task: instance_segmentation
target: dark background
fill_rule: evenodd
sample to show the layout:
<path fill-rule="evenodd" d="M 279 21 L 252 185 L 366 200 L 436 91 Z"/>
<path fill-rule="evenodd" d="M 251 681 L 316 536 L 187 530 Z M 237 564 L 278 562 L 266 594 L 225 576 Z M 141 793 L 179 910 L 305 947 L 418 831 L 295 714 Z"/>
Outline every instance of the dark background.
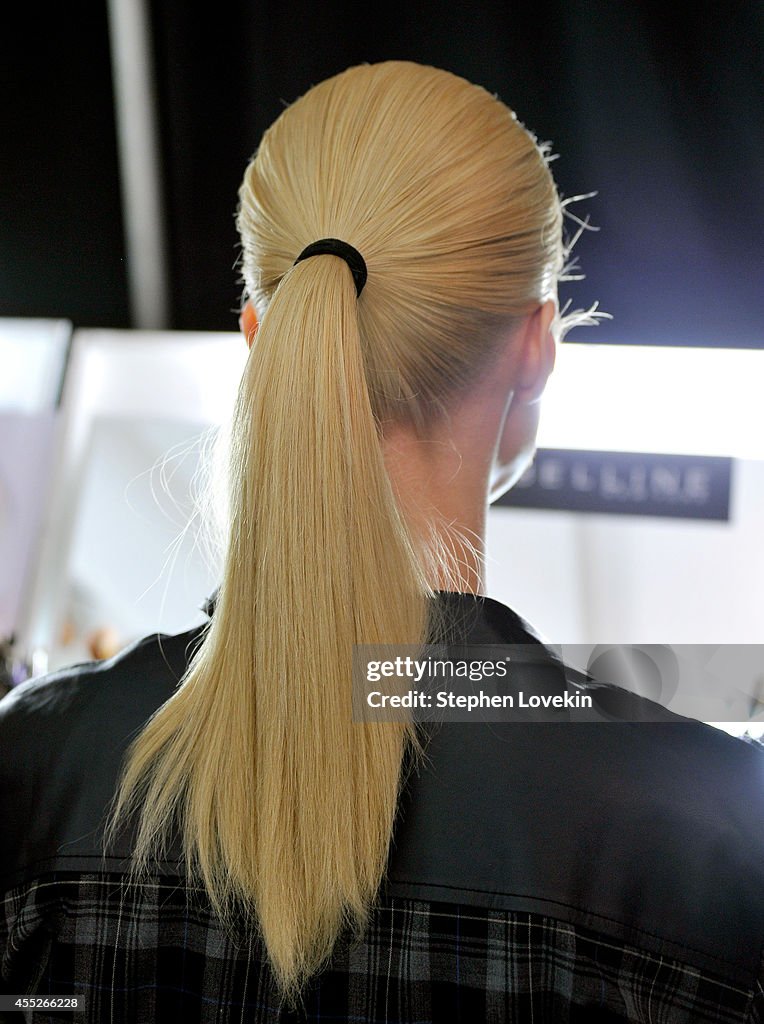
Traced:
<path fill-rule="evenodd" d="M 234 218 L 238 183 L 261 134 L 278 113 L 312 84 L 354 63 L 402 57 L 446 67 L 496 92 L 541 140 L 550 140 L 559 157 L 551 166 L 563 197 L 594 191 L 598 195 L 570 208 L 600 229 L 585 232 L 575 249 L 585 280 L 562 287 L 561 300 L 583 308 L 597 300 L 615 319 L 570 334 L 577 341 L 764 348 L 761 308 L 764 286 L 764 3 L 695 3 L 686 15 L 677 4 L 566 0 L 463 6 L 435 3 L 368 5 L 330 3 L 219 2 L 199 8 L 177 0 L 149 0 L 159 115 L 172 328 L 236 330 L 240 291 Z M 7 22 L 0 45 L 3 152 L 0 168 L 0 316 L 67 317 L 77 326 L 130 326 L 106 7 L 96 0 L 71 0 L 67 5 L 14 5 L 12 32 Z"/>

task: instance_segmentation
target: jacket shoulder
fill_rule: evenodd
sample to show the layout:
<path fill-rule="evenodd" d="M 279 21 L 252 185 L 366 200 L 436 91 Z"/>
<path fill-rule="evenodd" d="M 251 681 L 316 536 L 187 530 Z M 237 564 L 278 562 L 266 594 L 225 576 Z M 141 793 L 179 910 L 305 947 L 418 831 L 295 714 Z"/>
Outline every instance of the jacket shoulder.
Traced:
<path fill-rule="evenodd" d="M 154 634 L 137 641 L 108 661 L 80 663 L 21 684 L 0 700 L 0 819 L 4 824 L 0 855 L 0 874 L 6 886 L 43 868 L 63 867 L 68 858 L 80 857 L 85 868 L 99 852 L 95 835 L 116 788 L 126 748 L 157 708 L 172 695 L 201 639 L 200 627 L 178 635 Z"/>

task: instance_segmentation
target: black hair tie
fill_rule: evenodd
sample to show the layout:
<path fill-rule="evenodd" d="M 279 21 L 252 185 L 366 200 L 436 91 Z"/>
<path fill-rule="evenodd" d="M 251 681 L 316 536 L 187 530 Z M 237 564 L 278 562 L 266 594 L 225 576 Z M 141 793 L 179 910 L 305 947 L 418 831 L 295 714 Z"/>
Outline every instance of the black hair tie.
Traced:
<path fill-rule="evenodd" d="M 310 244 L 302 251 L 295 261 L 294 265 L 305 259 L 322 254 L 328 254 L 340 257 L 345 260 L 350 268 L 356 287 L 357 295 L 359 297 L 367 279 L 367 269 L 366 264 L 362 256 L 354 247 L 343 241 L 333 238 L 324 238 Z"/>

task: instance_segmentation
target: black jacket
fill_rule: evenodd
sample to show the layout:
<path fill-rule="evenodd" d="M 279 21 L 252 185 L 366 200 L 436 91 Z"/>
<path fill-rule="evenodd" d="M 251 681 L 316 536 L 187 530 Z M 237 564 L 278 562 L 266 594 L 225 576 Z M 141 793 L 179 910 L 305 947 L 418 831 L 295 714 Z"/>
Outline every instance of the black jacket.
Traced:
<path fill-rule="evenodd" d="M 430 727 L 426 764 L 410 775 L 401 803 L 383 896 L 537 914 L 597 933 L 605 941 L 637 947 L 649 957 L 672 959 L 740 989 L 761 992 L 764 943 L 764 747 L 659 709 L 661 721 L 452 723 Z M 171 695 L 204 631 L 200 627 L 176 636 L 150 635 L 107 662 L 83 664 L 19 686 L 0 703 L 0 884 L 6 893 L 52 872 L 119 872 L 129 848 L 103 859 L 97 838 L 127 745 L 154 710 Z M 496 600 L 468 595 L 440 594 L 464 624 L 464 638 L 471 644 L 542 643 L 525 620 Z"/>

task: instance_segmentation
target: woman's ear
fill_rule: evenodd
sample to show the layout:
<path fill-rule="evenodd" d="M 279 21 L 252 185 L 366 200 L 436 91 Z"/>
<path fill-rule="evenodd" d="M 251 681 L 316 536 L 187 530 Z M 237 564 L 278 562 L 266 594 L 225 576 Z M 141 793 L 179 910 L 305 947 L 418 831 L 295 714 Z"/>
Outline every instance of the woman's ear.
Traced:
<path fill-rule="evenodd" d="M 548 378 L 555 365 L 557 343 L 554 332 L 553 326 L 557 312 L 557 305 L 555 299 L 549 299 L 537 307 L 529 318 L 525 327 L 521 350 L 520 365 L 515 393 L 526 405 L 540 401 Z"/>
<path fill-rule="evenodd" d="M 239 318 L 239 326 L 246 339 L 248 347 L 251 348 L 253 342 L 258 328 L 258 322 L 257 315 L 250 300 L 245 303 Z"/>

